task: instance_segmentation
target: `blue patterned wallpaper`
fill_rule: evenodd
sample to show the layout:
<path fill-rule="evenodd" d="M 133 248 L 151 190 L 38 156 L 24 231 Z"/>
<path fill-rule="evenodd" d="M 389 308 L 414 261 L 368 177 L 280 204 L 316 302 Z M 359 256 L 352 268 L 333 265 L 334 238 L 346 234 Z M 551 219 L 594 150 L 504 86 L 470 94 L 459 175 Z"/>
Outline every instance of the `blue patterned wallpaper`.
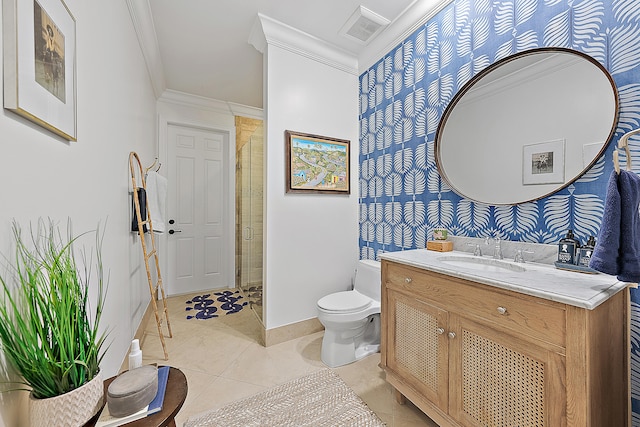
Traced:
<path fill-rule="evenodd" d="M 425 247 L 434 227 L 445 227 L 454 235 L 480 237 L 496 235 L 509 240 L 555 244 L 571 228 L 583 243 L 591 235 L 597 235 L 603 214 L 607 182 L 613 166 L 612 154 L 620 137 L 627 131 L 640 128 L 640 5 L 638 0 L 455 0 L 360 76 L 360 180 L 360 254 L 362 258 L 376 259 L 380 253 Z M 472 202 L 455 194 L 438 175 L 434 157 L 433 143 L 440 118 L 452 97 L 474 75 L 487 66 L 511 54 L 536 47 L 564 47 L 581 51 L 595 58 L 610 72 L 618 88 L 620 112 L 616 132 L 606 152 L 587 173 L 569 187 L 537 201 L 511 206 L 491 206 Z M 640 426 L 640 292 L 632 290 L 632 393 L 633 425 Z M 634 170 L 640 173 L 640 136 L 629 139 Z M 626 158 L 621 154 L 621 165 L 626 165 Z"/>

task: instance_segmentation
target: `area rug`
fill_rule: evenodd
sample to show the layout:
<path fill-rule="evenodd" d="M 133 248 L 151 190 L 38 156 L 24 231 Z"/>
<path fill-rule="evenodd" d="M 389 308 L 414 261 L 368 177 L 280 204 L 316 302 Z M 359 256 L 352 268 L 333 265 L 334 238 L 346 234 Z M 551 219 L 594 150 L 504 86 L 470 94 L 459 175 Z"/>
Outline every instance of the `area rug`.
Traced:
<path fill-rule="evenodd" d="M 339 376 L 329 369 L 324 369 L 307 376 L 302 377 L 218 409 L 189 418 L 183 427 L 302 427 L 306 426 L 321 427 L 376 427 L 385 425 L 377 416 L 344 382 Z"/>
<path fill-rule="evenodd" d="M 249 303 L 241 301 L 243 297 L 240 292 L 236 291 L 225 291 L 215 292 L 211 294 L 207 294 L 195 296 L 186 302 L 187 319 L 192 319 L 205 320 L 219 317 L 220 314 L 230 314 L 237 313 Z"/>

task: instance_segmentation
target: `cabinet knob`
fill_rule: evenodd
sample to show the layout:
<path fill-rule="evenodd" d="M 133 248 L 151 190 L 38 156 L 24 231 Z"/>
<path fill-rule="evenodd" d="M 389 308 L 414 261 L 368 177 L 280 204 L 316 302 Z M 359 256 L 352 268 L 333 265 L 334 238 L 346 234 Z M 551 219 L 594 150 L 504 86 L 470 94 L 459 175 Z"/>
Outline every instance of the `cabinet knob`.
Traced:
<path fill-rule="evenodd" d="M 445 332 L 444 328 L 438 327 L 436 330 L 436 332 L 440 335 L 441 335 Z"/>
<path fill-rule="evenodd" d="M 505 307 L 500 307 L 502 306 L 498 307 L 497 308 L 498 313 L 503 315 L 506 314 L 507 310 Z"/>
<path fill-rule="evenodd" d="M 405 280 L 406 283 L 408 284 L 412 282 L 412 279 L 410 277 L 406 277 Z"/>
<path fill-rule="evenodd" d="M 450 339 L 452 339 L 456 337 L 456 334 L 453 332 L 449 332 L 448 335 Z"/>

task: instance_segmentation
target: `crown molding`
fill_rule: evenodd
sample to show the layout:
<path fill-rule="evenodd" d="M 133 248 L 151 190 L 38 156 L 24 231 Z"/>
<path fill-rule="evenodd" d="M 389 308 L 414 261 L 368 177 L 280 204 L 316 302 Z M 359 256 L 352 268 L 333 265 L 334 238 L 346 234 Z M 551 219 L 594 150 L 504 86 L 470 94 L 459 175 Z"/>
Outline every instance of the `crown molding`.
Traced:
<path fill-rule="evenodd" d="M 358 57 L 359 69 L 359 74 L 363 73 L 405 40 L 453 1 L 454 0 L 424 0 L 415 2 L 404 10 L 398 17 L 373 40 L 366 47 Z"/>
<path fill-rule="evenodd" d="M 358 75 L 358 61 L 356 56 L 322 40 L 273 19 L 262 14 L 258 14 L 251 31 L 248 42 L 264 55 L 267 45 L 276 46 L 296 54 L 316 61 L 354 75 Z"/>
<path fill-rule="evenodd" d="M 239 116 L 252 118 L 262 120 L 264 120 L 264 113 L 263 109 L 258 108 L 235 103 L 231 102 L 227 102 L 228 107 L 234 116 Z"/>
<path fill-rule="evenodd" d="M 264 113 L 262 109 L 231 102 L 223 101 L 186 93 L 169 89 L 163 92 L 158 101 L 197 109 L 207 111 L 236 116 L 248 117 L 262 120 L 264 117 Z"/>
<path fill-rule="evenodd" d="M 226 102 L 178 91 L 167 89 L 162 94 L 158 101 L 170 103 L 176 105 L 180 105 L 199 109 L 209 111 L 226 114 L 231 114 L 231 110 Z"/>
<path fill-rule="evenodd" d="M 251 28 L 249 37 L 248 42 L 257 50 L 263 55 L 266 53 L 267 43 L 262 24 L 260 17 L 262 15 L 258 14 Z"/>
<path fill-rule="evenodd" d="M 141 50 L 143 54 L 152 85 L 156 98 L 160 97 L 166 89 L 166 84 L 160 52 L 156 35 L 155 28 L 148 0 L 125 0 L 131 17 Z"/>

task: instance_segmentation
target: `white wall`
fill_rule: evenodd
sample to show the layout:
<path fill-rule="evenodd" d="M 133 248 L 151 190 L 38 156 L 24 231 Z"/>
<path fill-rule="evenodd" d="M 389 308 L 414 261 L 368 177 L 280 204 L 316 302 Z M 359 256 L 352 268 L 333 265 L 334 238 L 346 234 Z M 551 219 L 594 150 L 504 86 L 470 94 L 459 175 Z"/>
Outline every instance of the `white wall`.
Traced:
<path fill-rule="evenodd" d="M 266 106 L 264 118 L 266 125 L 265 162 L 265 269 L 265 328 L 269 329 L 317 317 L 316 301 L 328 293 L 349 288 L 358 255 L 358 99 L 358 79 L 356 75 L 274 46 L 270 46 L 265 58 Z M 351 195 L 315 195 L 285 194 L 285 146 L 284 133 L 286 129 L 351 140 Z M 260 112 L 247 107 L 166 91 L 157 104 L 159 128 L 160 158 L 166 160 L 166 125 L 170 123 L 230 131 L 232 144 L 234 140 L 234 115 L 260 117 Z M 169 268 L 162 266 L 165 281 Z M 229 152 L 236 153 L 232 146 Z M 159 241 L 164 243 L 165 235 Z"/>
<path fill-rule="evenodd" d="M 358 134 L 358 76 L 274 45 L 269 45 L 264 55 L 266 66 L 266 97 L 265 101 L 266 133 L 265 150 L 267 175 L 265 184 L 266 196 L 265 228 L 266 232 L 265 269 L 265 328 L 269 329 L 317 317 L 316 301 L 328 293 L 348 289 L 358 256 L 358 157 L 359 153 Z M 350 173 L 351 195 L 304 194 L 285 194 L 285 130 L 290 130 L 350 140 L 351 169 Z"/>
<path fill-rule="evenodd" d="M 49 217 L 64 224 L 69 216 L 76 232 L 94 229 L 98 223 L 107 223 L 103 246 L 103 261 L 109 276 L 109 290 L 102 322 L 111 331 L 108 340 L 112 343 L 101 366 L 106 377 L 116 374 L 127 352 L 130 341 L 149 299 L 145 270 L 141 263 L 141 248 L 136 238 L 130 232 L 130 181 L 128 157 L 130 151 L 137 151 L 143 162 L 153 163 L 156 143 L 155 99 L 144 61 L 125 2 L 89 2 L 78 0 L 66 0 L 67 5 L 76 19 L 77 45 L 77 98 L 78 142 L 67 143 L 41 128 L 5 110 L 0 111 L 0 193 L 2 200 L 0 215 L 0 252 L 7 254 L 11 247 L 10 228 L 13 217 L 26 226 L 30 221 Z M 22 413 L 14 393 L 0 393 L 0 426 L 19 426 Z"/>

